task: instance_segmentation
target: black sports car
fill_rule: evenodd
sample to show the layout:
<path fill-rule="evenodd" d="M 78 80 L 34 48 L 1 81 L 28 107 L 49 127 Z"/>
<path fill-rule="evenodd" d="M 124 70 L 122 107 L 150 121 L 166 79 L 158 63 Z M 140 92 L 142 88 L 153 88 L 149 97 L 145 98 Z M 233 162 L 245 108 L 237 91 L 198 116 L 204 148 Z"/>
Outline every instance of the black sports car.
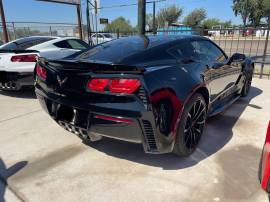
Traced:
<path fill-rule="evenodd" d="M 146 153 L 161 153 L 174 152 L 179 155 L 188 156 L 196 149 L 202 134 L 207 116 L 212 116 L 221 112 L 241 96 L 246 96 L 250 89 L 254 66 L 253 62 L 242 54 L 235 53 L 232 57 L 228 57 L 217 45 L 207 38 L 196 36 L 134 36 L 111 41 L 94 47 L 90 49 L 61 60 L 48 60 L 41 58 L 38 62 L 36 68 L 36 94 L 42 106 L 57 123 L 69 131 L 74 133 L 85 140 L 95 141 L 100 140 L 104 136 L 142 144 Z"/>

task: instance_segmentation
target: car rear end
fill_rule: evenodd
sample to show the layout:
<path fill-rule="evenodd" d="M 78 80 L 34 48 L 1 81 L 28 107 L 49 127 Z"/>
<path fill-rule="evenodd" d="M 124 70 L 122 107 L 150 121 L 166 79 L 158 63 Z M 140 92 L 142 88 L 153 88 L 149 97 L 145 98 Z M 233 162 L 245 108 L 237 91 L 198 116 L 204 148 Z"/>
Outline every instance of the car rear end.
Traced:
<path fill-rule="evenodd" d="M 259 174 L 259 178 L 261 183 L 261 187 L 269 194 L 270 194 L 270 121 L 268 127 L 268 128 L 266 136 L 265 143 L 263 148 L 261 160 L 260 165 Z"/>
<path fill-rule="evenodd" d="M 38 36 L 33 36 L 31 37 L 27 37 L 15 40 L 1 46 L 0 49 L 0 89 L 11 90 L 18 90 L 22 88 L 20 87 L 27 86 L 33 86 L 34 82 L 33 73 L 37 59 L 40 53 L 34 48 L 35 46 L 49 41 L 54 39 L 54 37 Z"/>
<path fill-rule="evenodd" d="M 147 89 L 144 79 L 144 73 L 145 69 L 133 66 L 127 66 L 107 64 L 88 63 L 69 61 L 46 61 L 42 59 L 38 62 L 36 69 L 36 95 L 45 111 L 60 125 L 70 132 L 74 133 L 83 139 L 93 141 L 97 140 L 104 136 L 107 137 L 143 144 L 144 150 L 150 153 L 160 153 L 167 152 L 160 143 L 155 131 L 155 120 L 151 105 L 148 100 Z"/>
<path fill-rule="evenodd" d="M 30 86 L 34 84 L 33 74 L 33 70 L 35 66 L 37 58 L 39 53 L 37 51 L 25 50 L 20 51 L 4 50 L 0 50 L 0 89 L 14 90 L 18 90 L 23 86 Z"/>

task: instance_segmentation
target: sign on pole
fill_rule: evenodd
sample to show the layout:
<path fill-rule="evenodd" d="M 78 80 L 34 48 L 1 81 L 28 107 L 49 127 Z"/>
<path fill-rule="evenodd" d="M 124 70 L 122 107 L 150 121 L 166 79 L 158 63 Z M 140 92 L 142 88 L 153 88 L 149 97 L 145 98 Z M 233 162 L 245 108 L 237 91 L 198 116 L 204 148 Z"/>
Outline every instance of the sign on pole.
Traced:
<path fill-rule="evenodd" d="M 44 1 L 48 2 L 61 3 L 65 4 L 80 5 L 81 4 L 81 0 L 37 0 L 40 1 Z"/>
<path fill-rule="evenodd" d="M 100 18 L 100 24 L 108 24 L 108 19 L 106 18 Z"/>

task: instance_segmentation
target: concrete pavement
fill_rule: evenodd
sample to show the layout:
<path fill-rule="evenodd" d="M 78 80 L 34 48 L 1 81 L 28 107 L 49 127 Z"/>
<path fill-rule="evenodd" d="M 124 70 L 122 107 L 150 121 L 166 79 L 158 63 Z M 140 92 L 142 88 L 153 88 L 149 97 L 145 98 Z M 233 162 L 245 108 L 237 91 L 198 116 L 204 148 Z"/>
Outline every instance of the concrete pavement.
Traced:
<path fill-rule="evenodd" d="M 0 201 L 38 201 L 42 202 L 53 201 L 172 201 L 189 202 L 198 201 L 205 202 L 214 201 L 267 202 L 267 196 L 260 188 L 257 175 L 259 160 L 268 122 L 270 118 L 270 81 L 254 79 L 253 86 L 248 97 L 242 98 L 222 114 L 209 119 L 199 148 L 190 158 L 180 158 L 171 154 L 157 155 L 144 154 L 142 146 L 135 144 L 109 139 L 105 139 L 100 142 L 88 145 L 82 143 L 80 139 L 62 129 L 47 116 L 41 109 L 32 92 L 10 93 L 0 92 L 0 172 L 1 178 L 7 180 L 8 186 L 0 182 Z"/>

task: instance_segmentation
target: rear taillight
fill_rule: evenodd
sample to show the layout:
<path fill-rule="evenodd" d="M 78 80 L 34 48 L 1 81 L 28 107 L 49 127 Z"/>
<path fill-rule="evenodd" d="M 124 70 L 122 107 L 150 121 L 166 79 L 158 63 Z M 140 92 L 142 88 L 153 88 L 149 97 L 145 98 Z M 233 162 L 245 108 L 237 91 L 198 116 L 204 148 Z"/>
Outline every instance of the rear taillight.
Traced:
<path fill-rule="evenodd" d="M 106 86 L 109 84 L 110 80 L 108 79 L 93 79 L 89 81 L 87 87 L 91 90 L 101 92 L 103 92 Z"/>
<path fill-rule="evenodd" d="M 37 55 L 33 54 L 29 54 L 31 55 L 20 55 L 12 56 L 11 59 L 12 62 L 36 62 L 37 60 Z"/>
<path fill-rule="evenodd" d="M 45 68 L 41 67 L 38 63 L 36 67 L 36 72 L 37 76 L 38 76 L 43 79 L 46 80 L 47 76 L 47 72 Z"/>
<path fill-rule="evenodd" d="M 88 82 L 87 86 L 89 90 L 100 92 L 104 92 L 107 88 L 110 92 L 115 93 L 122 93 L 131 94 L 135 92 L 141 85 L 141 84 L 140 80 L 136 79 L 125 79 L 127 78 L 119 79 L 111 79 L 99 78 L 101 79 L 96 78 L 94 79 L 92 79 Z"/>
<path fill-rule="evenodd" d="M 269 121 L 268 130 L 266 136 L 266 138 L 262 155 L 261 176 L 261 185 L 263 189 L 269 192 L 270 190 L 270 186 L 269 188 L 270 182 L 270 123 Z"/>
<path fill-rule="evenodd" d="M 109 86 L 109 90 L 114 93 L 126 93 L 131 94 L 135 92 L 140 86 L 141 85 L 140 80 L 134 79 L 113 79 L 110 84 Z"/>

